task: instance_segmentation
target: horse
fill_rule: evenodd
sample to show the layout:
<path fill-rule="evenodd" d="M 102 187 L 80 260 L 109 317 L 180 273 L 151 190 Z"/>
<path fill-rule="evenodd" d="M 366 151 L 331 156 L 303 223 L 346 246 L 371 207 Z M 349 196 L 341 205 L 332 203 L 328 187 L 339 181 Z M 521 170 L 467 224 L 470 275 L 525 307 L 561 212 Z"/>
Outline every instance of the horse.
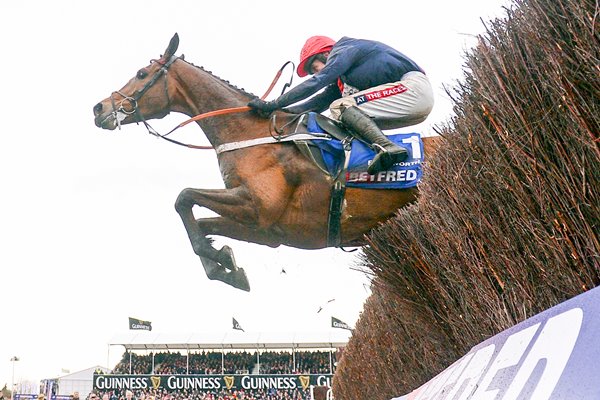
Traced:
<path fill-rule="evenodd" d="M 244 269 L 237 266 L 232 249 L 226 245 L 217 250 L 213 245 L 213 236 L 221 236 L 272 247 L 283 245 L 303 249 L 317 249 L 332 247 L 327 238 L 331 190 L 334 179 L 310 160 L 292 142 L 268 143 L 216 153 L 225 189 L 184 188 L 175 200 L 175 209 L 181 218 L 194 252 L 200 259 L 208 279 L 221 281 L 239 289 L 251 291 Z M 175 111 L 191 117 L 216 110 L 241 107 L 244 111 L 196 121 L 214 149 L 241 141 L 259 141 L 270 136 L 270 121 L 248 110 L 247 103 L 256 96 L 175 55 L 179 44 L 177 32 L 172 38 L 163 55 L 138 71 L 129 82 L 93 107 L 95 125 L 101 129 L 114 130 L 122 125 L 162 118 Z M 345 192 L 341 210 L 339 248 L 365 246 L 368 232 L 391 217 L 400 209 L 416 201 L 418 189 L 387 190 L 348 188 Z M 192 210 L 194 206 L 204 207 L 216 213 L 217 217 L 195 219 Z M 436 149 L 436 137 L 424 137 L 423 142 L 424 154 L 430 154 Z M 290 121 L 295 116 L 279 111 L 274 114 L 282 122 Z"/>

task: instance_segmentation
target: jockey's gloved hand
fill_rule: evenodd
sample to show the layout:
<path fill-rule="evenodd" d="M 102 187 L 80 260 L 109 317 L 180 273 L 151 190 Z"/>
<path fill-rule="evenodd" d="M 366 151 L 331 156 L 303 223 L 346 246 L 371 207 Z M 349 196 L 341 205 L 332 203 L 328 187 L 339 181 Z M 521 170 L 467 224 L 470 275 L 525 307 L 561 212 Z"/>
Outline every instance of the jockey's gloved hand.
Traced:
<path fill-rule="evenodd" d="M 278 109 L 279 107 L 275 101 L 271 101 L 267 102 L 259 98 L 257 98 L 250 101 L 247 105 L 256 113 L 260 116 L 264 118 L 268 118 L 272 112 Z"/>

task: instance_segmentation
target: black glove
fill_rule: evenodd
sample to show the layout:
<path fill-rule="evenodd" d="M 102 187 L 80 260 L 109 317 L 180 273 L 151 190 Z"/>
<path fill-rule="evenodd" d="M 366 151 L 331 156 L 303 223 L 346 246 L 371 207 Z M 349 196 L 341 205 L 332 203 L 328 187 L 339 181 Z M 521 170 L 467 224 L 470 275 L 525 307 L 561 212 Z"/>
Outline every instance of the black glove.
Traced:
<path fill-rule="evenodd" d="M 247 104 L 255 113 L 264 118 L 268 118 L 272 112 L 278 109 L 279 107 L 275 101 L 267 102 L 259 98 L 257 98 L 252 100 Z"/>

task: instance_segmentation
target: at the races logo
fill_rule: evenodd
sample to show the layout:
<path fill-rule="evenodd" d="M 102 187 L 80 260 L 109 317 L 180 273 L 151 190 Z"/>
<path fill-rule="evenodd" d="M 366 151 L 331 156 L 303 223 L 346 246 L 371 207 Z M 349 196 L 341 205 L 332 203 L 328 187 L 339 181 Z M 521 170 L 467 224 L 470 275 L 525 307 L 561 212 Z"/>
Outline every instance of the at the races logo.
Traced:
<path fill-rule="evenodd" d="M 370 101 L 382 99 L 387 97 L 406 92 L 408 90 L 403 84 L 399 84 L 389 88 L 384 89 L 366 93 L 354 97 L 357 105 Z"/>

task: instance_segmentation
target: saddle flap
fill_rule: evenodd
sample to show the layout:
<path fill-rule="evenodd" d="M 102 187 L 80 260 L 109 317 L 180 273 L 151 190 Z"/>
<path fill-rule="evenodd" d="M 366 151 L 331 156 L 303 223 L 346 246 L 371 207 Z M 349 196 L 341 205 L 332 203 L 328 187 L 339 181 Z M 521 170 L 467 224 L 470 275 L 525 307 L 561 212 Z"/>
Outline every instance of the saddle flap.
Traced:
<path fill-rule="evenodd" d="M 409 157 L 404 161 L 395 165 L 387 171 L 383 171 L 373 175 L 368 174 L 367 168 L 375 153 L 371 148 L 359 140 L 352 140 L 350 157 L 348 162 L 346 175 L 346 186 L 376 189 L 406 189 L 416 186 L 422 177 L 423 147 L 420 133 L 400 133 L 387 136 L 390 140 L 408 151 Z M 329 172 L 333 176 L 340 170 L 345 162 L 345 155 L 343 145 L 339 140 L 312 140 L 313 144 L 321 149 L 322 156 Z"/>
<path fill-rule="evenodd" d="M 321 114 L 312 112 L 309 115 L 309 122 L 312 117 L 317 125 L 323 130 L 335 138 L 341 141 L 350 136 L 338 122 Z"/>

